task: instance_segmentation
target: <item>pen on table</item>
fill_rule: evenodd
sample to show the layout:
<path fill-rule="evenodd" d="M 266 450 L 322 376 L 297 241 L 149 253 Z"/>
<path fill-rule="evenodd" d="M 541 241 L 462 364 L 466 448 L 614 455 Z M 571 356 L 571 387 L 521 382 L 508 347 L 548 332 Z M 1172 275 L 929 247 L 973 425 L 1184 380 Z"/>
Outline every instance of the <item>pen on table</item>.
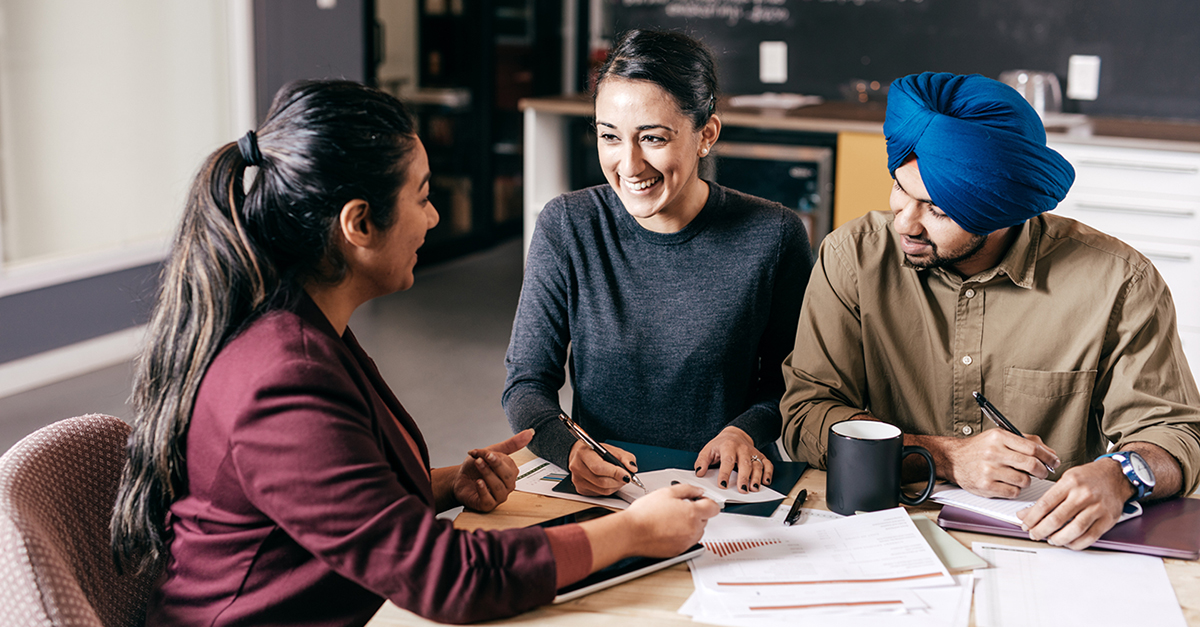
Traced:
<path fill-rule="evenodd" d="M 983 413 L 999 427 L 1019 437 L 1025 438 L 1022 432 L 1005 417 L 979 392 L 976 391 L 972 393 L 975 400 L 981 409 Z M 1053 473 L 1054 471 L 1049 465 L 1043 462 L 1048 472 Z"/>
<path fill-rule="evenodd" d="M 606 462 L 624 470 L 629 473 L 630 480 L 645 491 L 649 492 L 642 481 L 617 458 L 601 444 L 595 440 L 578 426 L 571 418 L 564 413 L 560 411 L 559 418 L 573 435 L 595 452 Z"/>
<path fill-rule="evenodd" d="M 807 489 L 802 489 L 798 494 L 784 520 L 784 525 L 789 526 L 794 525 L 799 519 L 801 512 L 801 507 L 807 497 Z"/>

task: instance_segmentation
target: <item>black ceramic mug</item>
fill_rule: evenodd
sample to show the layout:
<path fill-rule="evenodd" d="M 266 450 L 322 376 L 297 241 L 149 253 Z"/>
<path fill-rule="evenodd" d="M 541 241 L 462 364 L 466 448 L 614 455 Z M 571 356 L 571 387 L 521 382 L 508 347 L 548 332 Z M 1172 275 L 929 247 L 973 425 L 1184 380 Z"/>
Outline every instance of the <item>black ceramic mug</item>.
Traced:
<path fill-rule="evenodd" d="M 876 511 L 897 507 L 899 503 L 914 505 L 924 502 L 932 492 L 936 477 L 934 462 L 930 453 L 920 446 L 904 446 L 901 430 L 890 424 L 869 420 L 853 420 L 837 423 L 830 428 L 827 457 L 827 503 L 832 511 L 845 515 L 851 515 L 859 511 Z M 928 484 L 922 493 L 914 499 L 903 494 L 901 490 L 901 465 L 904 458 L 912 454 L 922 455 L 929 462 Z"/>

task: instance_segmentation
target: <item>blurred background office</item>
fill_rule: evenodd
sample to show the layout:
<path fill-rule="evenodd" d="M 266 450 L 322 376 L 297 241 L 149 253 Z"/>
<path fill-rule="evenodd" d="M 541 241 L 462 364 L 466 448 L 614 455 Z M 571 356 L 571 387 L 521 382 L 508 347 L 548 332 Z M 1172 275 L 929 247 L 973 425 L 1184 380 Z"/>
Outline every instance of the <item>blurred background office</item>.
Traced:
<path fill-rule="evenodd" d="M 888 82 L 910 72 L 936 70 L 1004 77 L 1042 109 L 1052 141 L 1081 171 L 1077 186 L 1060 210 L 1120 236 L 1150 256 L 1169 280 L 1179 312 L 1181 336 L 1193 364 L 1200 358 L 1200 4 L 1192 0 L 822 0 L 98 0 L 0 0 L 0 452 L 39 426 L 74 415 L 96 411 L 127 418 L 132 362 L 188 182 L 206 154 L 257 125 L 277 87 L 294 78 L 342 77 L 375 85 L 412 103 L 431 159 L 433 199 L 443 217 L 423 248 L 415 288 L 362 309 L 351 324 L 432 444 L 434 464 L 455 463 L 465 449 L 504 438 L 509 432 L 498 400 L 504 379 L 503 357 L 521 282 L 523 229 L 540 208 L 531 190 L 534 176 L 555 191 L 602 183 L 587 117 L 590 72 L 602 62 L 615 33 L 631 27 L 678 28 L 704 41 L 716 52 L 725 95 L 758 97 L 721 103 L 728 116 L 720 152 L 704 166 L 708 178 L 788 204 L 807 219 L 816 244 L 827 231 L 868 210 L 886 209 L 888 180 L 880 128 Z M 556 162 L 543 167 L 530 152 L 549 146 Z"/>

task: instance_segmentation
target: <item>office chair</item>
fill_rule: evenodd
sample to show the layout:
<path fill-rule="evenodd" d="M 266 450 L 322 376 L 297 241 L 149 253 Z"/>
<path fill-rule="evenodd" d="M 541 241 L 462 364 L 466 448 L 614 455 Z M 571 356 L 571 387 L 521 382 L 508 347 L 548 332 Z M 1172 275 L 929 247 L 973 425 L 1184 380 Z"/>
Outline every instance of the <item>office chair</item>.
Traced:
<path fill-rule="evenodd" d="M 143 624 L 146 601 L 159 569 L 137 574 L 117 575 L 109 547 L 111 513 L 126 456 L 125 445 L 131 427 L 119 419 L 101 415 L 89 415 L 59 421 L 28 435 L 0 458 L 0 624 L 10 627 L 47 626 L 121 627 Z"/>

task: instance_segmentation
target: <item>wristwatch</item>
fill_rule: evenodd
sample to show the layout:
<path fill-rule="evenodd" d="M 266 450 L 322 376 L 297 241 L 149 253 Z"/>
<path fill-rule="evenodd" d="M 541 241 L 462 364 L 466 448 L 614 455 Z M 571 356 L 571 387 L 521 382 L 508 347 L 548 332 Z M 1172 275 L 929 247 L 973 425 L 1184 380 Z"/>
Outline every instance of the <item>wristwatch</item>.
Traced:
<path fill-rule="evenodd" d="M 1155 479 L 1152 469 L 1138 453 L 1124 451 L 1109 453 L 1101 456 L 1096 459 L 1111 458 L 1119 463 L 1122 471 L 1126 477 L 1135 488 L 1135 496 L 1130 500 L 1141 501 L 1151 495 L 1155 486 Z"/>

